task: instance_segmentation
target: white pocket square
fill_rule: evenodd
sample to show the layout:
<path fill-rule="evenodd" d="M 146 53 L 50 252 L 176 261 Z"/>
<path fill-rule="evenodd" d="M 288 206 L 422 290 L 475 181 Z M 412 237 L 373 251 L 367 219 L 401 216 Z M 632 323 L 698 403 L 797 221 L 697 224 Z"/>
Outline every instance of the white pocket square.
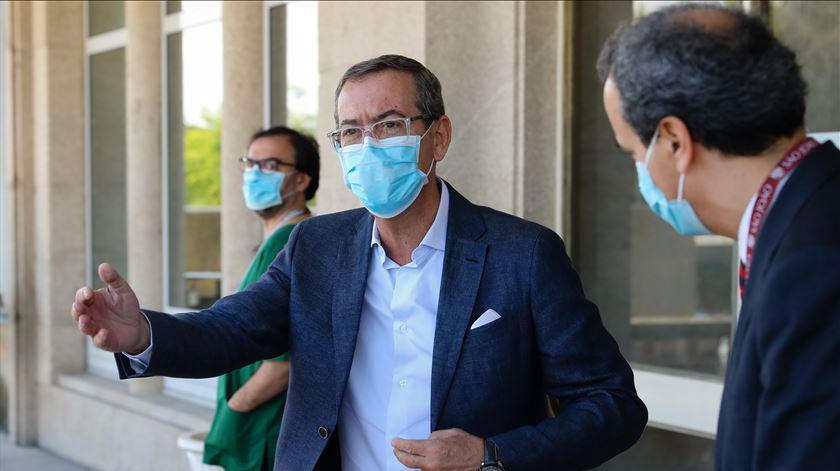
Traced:
<path fill-rule="evenodd" d="M 471 325 L 470 330 L 473 330 L 495 321 L 501 317 L 494 309 L 489 309 L 485 312 Z"/>

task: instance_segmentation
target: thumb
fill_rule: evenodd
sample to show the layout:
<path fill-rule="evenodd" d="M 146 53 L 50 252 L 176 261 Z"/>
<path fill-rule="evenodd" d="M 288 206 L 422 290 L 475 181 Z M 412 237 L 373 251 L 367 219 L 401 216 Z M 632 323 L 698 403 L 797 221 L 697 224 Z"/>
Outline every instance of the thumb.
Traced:
<path fill-rule="evenodd" d="M 128 284 L 111 264 L 106 262 L 99 265 L 98 272 L 100 279 L 107 285 L 119 293 L 131 292 L 131 289 Z"/>

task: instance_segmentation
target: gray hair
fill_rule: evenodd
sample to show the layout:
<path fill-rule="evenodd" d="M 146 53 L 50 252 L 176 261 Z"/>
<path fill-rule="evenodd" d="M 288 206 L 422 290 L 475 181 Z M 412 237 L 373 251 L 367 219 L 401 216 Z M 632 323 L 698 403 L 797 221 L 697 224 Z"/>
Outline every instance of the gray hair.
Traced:
<path fill-rule="evenodd" d="M 334 117 L 337 125 L 338 121 L 337 106 L 339 95 L 346 82 L 358 80 L 368 75 L 387 70 L 394 70 L 411 74 L 415 81 L 417 97 L 416 107 L 424 114 L 432 116 L 425 121 L 429 126 L 433 120 L 445 114 L 444 103 L 439 80 L 431 71 L 418 61 L 401 55 L 384 55 L 360 62 L 349 68 L 343 75 L 335 91 Z"/>
<path fill-rule="evenodd" d="M 677 116 L 687 125 L 693 139 L 729 155 L 759 155 L 780 138 L 792 135 L 803 126 L 807 88 L 794 53 L 774 36 L 762 19 L 737 10 L 713 5 L 689 3 L 664 8 L 619 29 L 606 43 L 599 59 L 597 69 L 602 82 L 611 76 L 619 91 L 623 116 L 645 144 L 649 143 L 660 120 L 667 116 Z M 692 19 L 692 15 L 716 14 L 728 18 L 730 23 L 722 27 L 706 27 Z"/>

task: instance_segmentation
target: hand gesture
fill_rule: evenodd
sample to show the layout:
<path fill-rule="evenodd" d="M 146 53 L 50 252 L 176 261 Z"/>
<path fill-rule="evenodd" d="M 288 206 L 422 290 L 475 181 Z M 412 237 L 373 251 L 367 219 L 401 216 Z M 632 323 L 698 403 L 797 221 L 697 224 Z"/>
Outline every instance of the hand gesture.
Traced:
<path fill-rule="evenodd" d="M 132 354 L 138 354 L 148 348 L 150 341 L 150 329 L 145 317 L 141 314 L 138 299 L 129 285 L 109 263 L 101 263 L 98 268 L 99 277 L 106 284 L 105 288 L 94 290 L 88 287 L 83 287 L 77 291 L 72 308 L 72 314 L 81 332 L 91 337 L 95 345 L 102 350 L 113 352 L 126 352 Z"/>
<path fill-rule="evenodd" d="M 483 440 L 460 429 L 448 429 L 433 432 L 427 440 L 409 440 L 397 438 L 391 440 L 395 455 L 402 464 L 409 468 L 427 471 L 474 471 L 478 469 L 483 459 Z"/>

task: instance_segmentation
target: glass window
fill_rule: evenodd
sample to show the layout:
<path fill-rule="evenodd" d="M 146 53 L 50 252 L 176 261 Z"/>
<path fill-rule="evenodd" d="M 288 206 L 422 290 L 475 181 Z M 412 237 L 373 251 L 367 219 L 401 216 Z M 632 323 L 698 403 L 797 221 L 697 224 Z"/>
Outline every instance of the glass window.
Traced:
<path fill-rule="evenodd" d="M 840 94 L 837 89 L 840 82 L 840 2 L 796 1 L 770 1 L 769 6 L 769 18 L 771 27 L 781 40 L 795 52 L 808 86 L 808 95 L 805 121 L 809 132 L 840 132 Z"/>
<path fill-rule="evenodd" d="M 318 9 L 317 2 L 293 2 L 288 4 L 273 7 L 268 11 L 269 37 L 268 48 L 269 52 L 268 103 L 269 115 L 267 125 L 285 125 L 315 136 L 317 128 L 318 93 L 319 81 L 318 58 Z"/>
<path fill-rule="evenodd" d="M 222 87 L 222 33 L 220 20 L 167 35 L 168 138 L 168 200 L 169 270 L 168 305 L 190 309 L 201 309 L 209 306 L 220 297 L 221 289 L 220 243 L 221 185 L 220 151 Z"/>
<path fill-rule="evenodd" d="M 124 1 L 104 1 L 94 0 L 88 2 L 88 32 L 89 36 L 94 36 L 104 33 L 123 28 L 125 25 L 125 14 Z"/>
<path fill-rule="evenodd" d="M 167 100 L 166 119 L 166 183 L 167 271 L 166 303 L 170 311 L 196 310 L 208 307 L 221 296 L 221 121 L 223 90 L 222 20 L 218 18 L 167 35 L 165 60 Z M 164 393 L 212 407 L 216 400 L 216 378 L 197 380 L 164 378 Z M 218 2 L 189 2 L 189 11 L 210 16 L 219 8 Z"/>
<path fill-rule="evenodd" d="M 10 154 L 10 148 L 6 137 L 10 131 L 7 116 L 7 73 L 5 57 L 7 49 L 5 24 L 6 18 L 6 3 L 0 6 L 0 335 L 4 346 L 0 355 L 9 358 L 9 352 L 3 349 L 11 348 L 7 336 L 7 325 L 9 318 L 9 307 L 11 292 L 11 229 L 11 219 L 9 201 L 10 186 L 8 182 L 12 162 Z M 0 415 L 0 424 L 6 424 L 5 417 Z M 6 409 L 6 403 L 0 402 L 0 408 Z M 5 364 L 0 363 L 0 368 L 4 368 Z"/>
<path fill-rule="evenodd" d="M 125 47 L 89 56 L 89 151 L 90 251 L 89 281 L 96 288 L 104 286 L 96 274 L 99 263 L 109 261 L 119 272 L 126 273 L 127 265 L 126 221 L 126 123 L 125 75 Z M 89 346 L 88 351 L 88 365 L 91 372 L 109 377 L 116 377 L 112 355 Z"/>
<path fill-rule="evenodd" d="M 722 378 L 728 356 L 733 317 L 737 307 L 736 273 L 737 253 L 733 240 L 717 236 L 680 237 L 670 226 L 651 212 L 637 189 L 635 168 L 626 156 L 600 152 L 577 162 L 575 217 L 576 260 L 588 292 L 601 308 L 609 328 L 616 337 L 626 357 L 637 366 L 684 370 Z M 637 17 L 674 2 L 633 2 L 633 13 Z M 611 130 L 601 137 L 612 142 Z"/>
<path fill-rule="evenodd" d="M 603 321 L 634 368 L 638 392 L 649 408 L 650 423 L 638 445 L 598 469 L 637 469 L 644 462 L 649 469 L 707 469 L 713 455 L 715 426 L 730 340 L 733 317 L 736 308 L 736 251 L 732 240 L 714 236 L 682 238 L 650 211 L 638 190 L 636 169 L 629 157 L 615 147 L 613 133 L 603 108 L 601 83 L 593 79 L 596 60 L 606 39 L 617 26 L 672 2 L 581 2 L 575 13 L 574 68 L 582 71 L 573 82 L 571 230 L 571 255 L 588 297 L 598 305 Z M 645 458 L 654 455 L 663 458 L 652 465 Z"/>

